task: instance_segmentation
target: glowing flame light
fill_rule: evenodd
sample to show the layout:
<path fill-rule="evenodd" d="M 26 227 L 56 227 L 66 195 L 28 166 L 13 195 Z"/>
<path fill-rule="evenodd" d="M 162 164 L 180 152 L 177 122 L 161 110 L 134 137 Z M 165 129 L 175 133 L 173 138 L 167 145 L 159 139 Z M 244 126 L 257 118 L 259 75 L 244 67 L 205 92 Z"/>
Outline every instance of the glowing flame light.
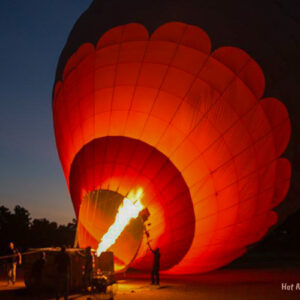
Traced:
<path fill-rule="evenodd" d="M 124 229 L 129 223 L 133 219 L 138 217 L 139 213 L 143 208 L 141 201 L 142 196 L 143 198 L 143 189 L 139 188 L 136 192 L 131 191 L 128 196 L 124 198 L 123 202 L 120 206 L 117 213 L 115 221 L 104 235 L 98 245 L 98 248 L 96 252 L 97 256 L 100 256 L 100 254 L 108 249 L 113 245 Z"/>

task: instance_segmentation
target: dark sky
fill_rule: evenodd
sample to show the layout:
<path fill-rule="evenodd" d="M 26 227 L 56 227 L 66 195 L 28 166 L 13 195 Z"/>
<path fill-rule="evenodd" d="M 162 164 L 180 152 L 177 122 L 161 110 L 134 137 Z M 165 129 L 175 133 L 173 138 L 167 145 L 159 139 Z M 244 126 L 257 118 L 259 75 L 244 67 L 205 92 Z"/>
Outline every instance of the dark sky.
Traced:
<path fill-rule="evenodd" d="M 57 154 L 52 123 L 51 96 L 57 62 L 69 33 L 75 22 L 83 11 L 89 6 L 92 0 L 1 0 L 0 5 L 0 34 L 1 38 L 0 47 L 0 80 L 1 84 L 0 97 L 0 204 L 12 208 L 18 204 L 28 209 L 33 217 L 39 218 L 46 217 L 61 223 L 69 222 L 74 216 L 73 209 Z"/>

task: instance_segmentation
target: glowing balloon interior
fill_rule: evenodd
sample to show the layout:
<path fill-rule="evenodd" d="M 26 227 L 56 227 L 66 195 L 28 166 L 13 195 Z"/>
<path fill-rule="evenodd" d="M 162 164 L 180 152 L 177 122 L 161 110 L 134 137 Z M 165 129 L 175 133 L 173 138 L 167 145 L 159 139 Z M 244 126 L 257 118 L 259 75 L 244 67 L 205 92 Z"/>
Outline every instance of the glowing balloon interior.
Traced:
<path fill-rule="evenodd" d="M 118 210 L 115 221 L 111 226 L 107 232 L 102 238 L 99 244 L 96 253 L 98 257 L 100 254 L 108 249 L 113 245 L 124 229 L 128 224 L 131 220 L 138 217 L 139 213 L 143 208 L 143 206 L 140 200 L 141 200 L 143 192 L 141 188 L 136 193 L 132 192 L 126 197 L 124 199 Z"/>

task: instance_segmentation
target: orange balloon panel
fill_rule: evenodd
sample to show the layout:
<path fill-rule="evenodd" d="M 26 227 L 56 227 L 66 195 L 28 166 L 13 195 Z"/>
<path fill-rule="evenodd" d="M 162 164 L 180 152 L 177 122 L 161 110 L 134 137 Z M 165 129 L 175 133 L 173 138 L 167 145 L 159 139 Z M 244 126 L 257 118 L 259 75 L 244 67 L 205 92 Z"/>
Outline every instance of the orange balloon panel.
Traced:
<path fill-rule="evenodd" d="M 64 69 L 62 81 L 56 83 L 53 99 L 53 115 L 57 147 L 77 216 L 80 216 L 80 205 L 87 194 L 94 191 L 105 190 L 113 191 L 125 196 L 133 189 L 141 186 L 144 190 L 143 204 L 150 210 L 150 235 L 152 246 L 161 248 L 162 268 L 171 273 L 198 273 L 215 269 L 228 263 L 244 253 L 246 246 L 259 240 L 276 221 L 276 214 L 271 210 L 284 199 L 290 183 L 291 169 L 288 160 L 280 158 L 289 141 L 291 128 L 287 110 L 279 100 L 272 98 L 262 98 L 265 85 L 264 74 L 256 62 L 243 50 L 232 47 L 223 47 L 211 52 L 211 43 L 207 34 L 198 27 L 177 22 L 161 25 L 149 38 L 147 30 L 141 25 L 133 23 L 116 27 L 106 32 L 98 41 L 96 47 L 91 44 L 83 44 L 70 58 Z M 151 268 L 152 258 L 147 249 L 146 241 L 142 239 L 140 248 L 130 266 L 145 270 Z M 87 233 L 98 242 L 101 237 L 94 237 L 92 224 L 79 231 L 79 242 Z"/>

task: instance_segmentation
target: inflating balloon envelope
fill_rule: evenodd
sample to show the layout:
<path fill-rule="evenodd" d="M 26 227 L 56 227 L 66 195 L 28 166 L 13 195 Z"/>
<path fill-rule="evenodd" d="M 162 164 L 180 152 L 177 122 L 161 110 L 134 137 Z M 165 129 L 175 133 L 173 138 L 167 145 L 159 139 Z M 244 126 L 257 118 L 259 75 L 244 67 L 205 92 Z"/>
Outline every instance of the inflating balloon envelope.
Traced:
<path fill-rule="evenodd" d="M 161 248 L 161 269 L 176 274 L 205 272 L 225 265 L 246 252 L 246 246 L 260 240 L 277 220 L 277 215 L 272 209 L 282 201 L 288 191 L 291 173 L 289 161 L 280 157 L 288 145 L 291 130 L 288 113 L 284 105 L 276 98 L 263 98 L 265 83 L 264 75 L 258 64 L 243 50 L 233 47 L 221 47 L 211 52 L 211 42 L 206 32 L 196 26 L 174 22 L 159 26 L 150 37 L 144 25 L 133 23 L 112 28 L 102 35 L 95 46 L 89 43 L 83 43 L 70 58 L 64 68 L 62 80 L 56 82 L 53 99 L 53 115 L 58 152 L 78 220 L 78 240 L 80 247 L 92 246 L 95 250 L 105 234 L 114 223 L 121 204 L 129 193 L 140 188 L 144 191 L 141 203 L 150 213 L 147 223 L 152 246 Z M 150 270 L 153 256 L 148 250 L 142 218 L 132 218 L 109 248 L 115 255 L 116 270 L 121 270 L 130 266 L 139 270 Z"/>

